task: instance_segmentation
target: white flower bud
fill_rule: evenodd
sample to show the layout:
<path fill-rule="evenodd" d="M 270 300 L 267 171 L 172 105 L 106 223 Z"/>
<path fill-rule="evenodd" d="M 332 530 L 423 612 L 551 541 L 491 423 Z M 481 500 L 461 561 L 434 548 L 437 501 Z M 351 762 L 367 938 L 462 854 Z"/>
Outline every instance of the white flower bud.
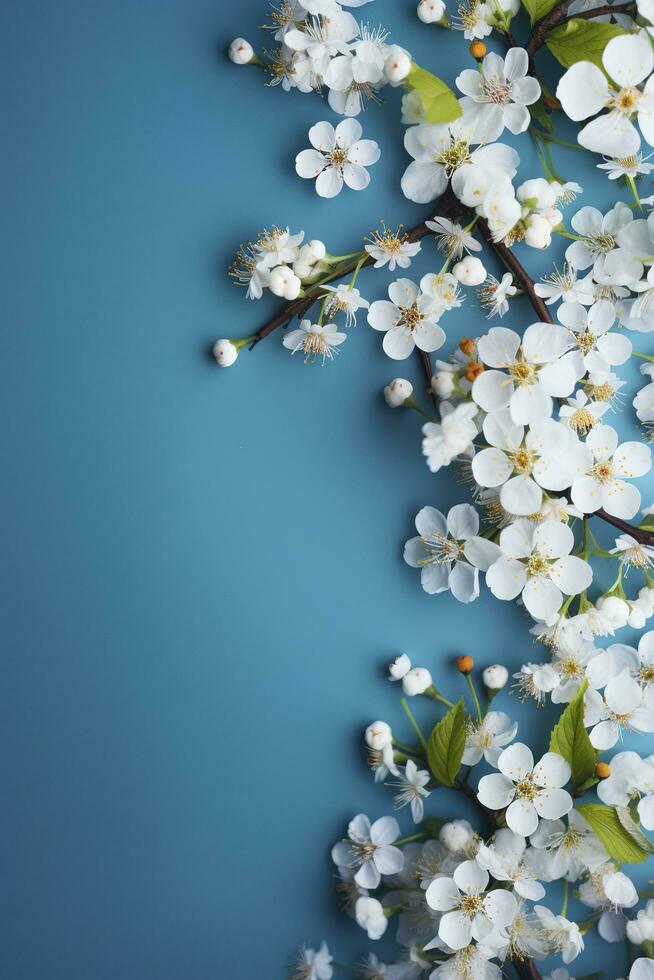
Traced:
<path fill-rule="evenodd" d="M 401 378 L 397 378 L 384 388 L 384 397 L 388 406 L 392 408 L 401 407 L 407 399 L 411 397 L 413 393 L 413 385 L 408 381 Z"/>
<path fill-rule="evenodd" d="M 551 229 L 553 230 L 561 224 L 563 220 L 563 215 L 560 209 L 554 207 L 546 209 L 541 212 L 541 216 L 547 221 Z"/>
<path fill-rule="evenodd" d="M 326 248 L 323 242 L 319 240 L 312 240 L 302 247 L 308 249 L 315 262 L 319 261 L 325 258 L 326 252 Z"/>
<path fill-rule="evenodd" d="M 609 874 L 604 877 L 603 882 L 604 891 L 611 904 L 615 906 L 626 907 L 633 907 L 638 901 L 638 894 L 634 885 L 630 878 L 622 872 L 615 872 Z"/>
<path fill-rule="evenodd" d="M 289 266 L 281 265 L 271 270 L 269 278 L 269 289 L 276 295 L 290 301 L 297 298 L 301 289 L 301 280 L 293 271 Z"/>
<path fill-rule="evenodd" d="M 368 726 L 365 731 L 365 742 L 368 747 L 375 750 L 382 750 L 387 746 L 392 744 L 392 731 L 390 726 L 384 721 L 376 721 Z"/>
<path fill-rule="evenodd" d="M 635 919 L 627 922 L 626 930 L 628 939 L 635 945 L 639 945 L 648 940 L 650 941 L 654 940 L 654 901 L 650 900 L 645 909 L 639 911 Z"/>
<path fill-rule="evenodd" d="M 630 607 L 626 601 L 616 596 L 601 596 L 596 602 L 596 606 L 599 611 L 610 620 L 611 624 L 617 629 L 626 625 L 630 612 Z"/>
<path fill-rule="evenodd" d="M 462 285 L 469 286 L 477 286 L 484 282 L 487 276 L 486 270 L 483 264 L 479 258 L 471 256 L 467 256 L 454 265 L 452 272 L 455 277 Z"/>
<path fill-rule="evenodd" d="M 385 61 L 384 68 L 385 76 L 391 85 L 397 85 L 402 83 L 407 77 L 411 69 L 412 62 L 408 53 L 403 49 L 396 45 L 392 45 Z"/>
<path fill-rule="evenodd" d="M 437 372 L 432 376 L 431 385 L 433 392 L 441 398 L 447 398 L 451 396 L 454 390 L 455 385 L 453 372 L 442 370 Z"/>
<path fill-rule="evenodd" d="M 370 897 L 359 897 L 355 904 L 355 916 L 357 924 L 366 931 L 369 939 L 376 940 L 380 938 L 385 932 L 388 924 L 388 920 L 384 911 L 382 904 L 377 899 Z"/>
<path fill-rule="evenodd" d="M 411 668 L 411 662 L 409 658 L 406 654 L 400 654 L 389 666 L 389 679 L 392 681 L 397 681 L 402 679 Z"/>
<path fill-rule="evenodd" d="M 550 245 L 552 231 L 549 222 L 544 218 L 537 214 L 532 214 L 528 219 L 525 231 L 524 241 L 528 246 L 539 249 L 545 249 Z"/>
<path fill-rule="evenodd" d="M 228 55 L 231 61 L 238 65 L 245 65 L 251 62 L 254 56 L 254 52 L 252 46 L 246 39 L 238 37 L 231 42 L 228 49 Z"/>
<path fill-rule="evenodd" d="M 439 833 L 439 840 L 450 851 L 456 853 L 460 853 L 469 845 L 473 838 L 473 829 L 470 823 L 464 819 L 457 819 L 443 825 Z"/>
<path fill-rule="evenodd" d="M 213 349 L 213 354 L 218 365 L 222 367 L 228 367 L 234 364 L 238 356 L 238 349 L 229 339 L 221 339 L 215 342 Z"/>
<path fill-rule="evenodd" d="M 627 624 L 634 629 L 642 629 L 646 623 L 647 617 L 645 611 L 638 601 L 634 601 L 631 606 L 627 622 Z"/>
<path fill-rule="evenodd" d="M 516 196 L 521 203 L 526 201 L 535 202 L 533 206 L 541 210 L 553 207 L 556 202 L 556 190 L 548 181 L 543 178 L 534 178 L 523 182 L 518 188 L 516 192 Z"/>
<path fill-rule="evenodd" d="M 420 0 L 417 9 L 417 16 L 422 22 L 427 24 L 440 22 L 445 14 L 445 3 L 441 0 Z"/>
<path fill-rule="evenodd" d="M 292 269 L 296 276 L 303 280 L 307 279 L 312 276 L 314 269 L 314 260 L 301 256 L 292 264 Z"/>
<path fill-rule="evenodd" d="M 420 667 L 409 670 L 402 678 L 402 685 L 404 693 L 408 696 L 414 696 L 422 694 L 432 685 L 432 678 L 428 669 Z"/>
<path fill-rule="evenodd" d="M 484 669 L 482 675 L 484 685 L 490 690 L 496 691 L 501 689 L 508 683 L 509 675 L 507 668 L 502 665 L 496 664 Z"/>

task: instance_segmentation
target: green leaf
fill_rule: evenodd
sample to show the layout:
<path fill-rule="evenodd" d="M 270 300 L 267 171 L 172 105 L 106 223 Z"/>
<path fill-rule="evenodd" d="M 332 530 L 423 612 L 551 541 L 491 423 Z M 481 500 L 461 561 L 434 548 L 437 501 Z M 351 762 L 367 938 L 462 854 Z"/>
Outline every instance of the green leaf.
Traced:
<path fill-rule="evenodd" d="M 543 17 L 552 10 L 555 5 L 557 4 L 558 0 L 522 0 L 523 5 L 529 14 L 532 24 Z"/>
<path fill-rule="evenodd" d="M 587 780 L 591 779 L 595 774 L 596 754 L 584 725 L 584 696 L 587 686 L 586 680 L 573 699 L 567 706 L 553 730 L 550 739 L 549 750 L 562 756 L 571 765 L 571 780 L 574 788 L 578 788 Z"/>
<path fill-rule="evenodd" d="M 417 92 L 422 104 L 426 121 L 432 123 L 443 123 L 451 121 L 459 117 L 463 113 L 454 92 L 439 78 L 413 62 L 410 72 L 405 82 L 406 87 Z"/>
<path fill-rule="evenodd" d="M 433 728 L 428 741 L 427 755 L 430 768 L 436 779 L 445 786 L 453 785 L 460 767 L 465 745 L 466 734 L 465 725 L 465 713 L 462 698 Z"/>
<path fill-rule="evenodd" d="M 647 857 L 647 853 L 623 826 L 615 808 L 601 804 L 584 804 L 577 807 L 577 811 L 588 823 L 599 838 L 610 856 L 619 863 L 640 863 Z"/>
<path fill-rule="evenodd" d="M 626 34 L 624 30 L 615 24 L 593 22 L 578 18 L 574 18 L 548 32 L 546 39 L 546 44 L 552 54 L 560 64 L 567 68 L 580 61 L 590 61 L 603 70 L 602 55 L 606 45 L 612 38 Z"/>
<path fill-rule="evenodd" d="M 634 820 L 633 816 L 628 807 L 616 807 L 616 813 L 622 827 L 642 850 L 649 854 L 654 854 L 654 843 L 641 831 L 639 819 Z"/>

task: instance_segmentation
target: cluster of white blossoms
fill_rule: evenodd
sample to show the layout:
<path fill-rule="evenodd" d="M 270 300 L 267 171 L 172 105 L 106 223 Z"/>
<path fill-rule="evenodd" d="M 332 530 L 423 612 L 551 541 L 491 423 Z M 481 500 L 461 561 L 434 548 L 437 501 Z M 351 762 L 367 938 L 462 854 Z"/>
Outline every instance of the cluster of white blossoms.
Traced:
<path fill-rule="evenodd" d="M 232 273 L 254 299 L 266 289 L 289 302 L 257 334 L 243 340 L 220 340 L 213 353 L 222 366 L 284 325 L 283 346 L 306 361 L 329 362 L 364 317 L 392 361 L 419 361 L 429 387 L 421 393 L 410 379 L 397 376 L 383 388 L 387 406 L 421 414 L 423 460 L 440 481 L 450 466 L 466 497 L 448 508 L 438 505 L 439 484 L 415 517 L 415 533 L 404 544 L 404 559 L 428 596 L 448 593 L 468 605 L 485 589 L 498 601 L 515 603 L 532 645 L 510 663 L 487 666 L 476 686 L 472 657 L 457 657 L 466 695 L 449 700 L 434 669 L 399 654 L 387 670 L 408 720 L 400 739 L 387 721 L 374 721 L 364 732 L 367 760 L 376 783 L 390 788 L 397 816 L 356 814 L 331 852 L 344 908 L 372 942 L 394 930 L 397 949 L 385 963 L 375 951 L 350 968 L 337 965 L 326 945 L 300 950 L 296 980 L 329 980 L 340 968 L 368 980 L 498 980 L 505 976 L 566 980 L 589 935 L 629 945 L 629 980 L 654 980 L 654 900 L 654 892 L 640 890 L 633 867 L 654 855 L 654 757 L 648 736 L 654 734 L 654 505 L 643 507 L 640 481 L 651 473 L 654 414 L 654 355 L 633 350 L 633 338 L 654 332 L 654 196 L 639 197 L 637 183 L 654 170 L 641 149 L 641 139 L 654 147 L 654 0 L 627 0 L 613 8 L 597 0 L 522 0 L 532 28 L 520 45 L 511 25 L 519 0 L 460 0 L 451 26 L 467 37 L 475 64 L 454 74 L 451 88 L 377 30 L 369 30 L 334 0 L 286 0 L 273 16 L 277 48 L 266 65 L 241 38 L 230 53 L 236 62 L 262 64 L 283 87 L 327 92 L 329 107 L 351 117 L 385 85 L 403 86 L 401 119 L 409 162 L 399 184 L 406 199 L 429 206 L 419 226 L 369 231 L 355 252 L 333 256 L 322 242 L 277 227 L 241 249 Z M 380 150 L 354 119 L 315 123 L 295 168 L 324 197 L 366 186 Z M 570 204 L 583 192 L 580 184 L 561 178 L 552 151 L 561 142 L 554 124 L 562 113 L 579 123 L 577 160 L 597 162 L 617 196 L 608 210 Z M 630 439 L 618 414 L 632 357 L 640 358 L 646 384 L 631 399 L 640 427 Z M 535 281 L 522 264 L 520 245 L 543 251 L 563 237 L 567 246 L 562 266 L 542 265 Z M 555 98 L 537 78 L 535 57 L 544 44 L 562 65 Z M 450 26 L 444 0 L 419 0 L 416 14 L 425 25 Z M 447 316 L 465 303 L 467 336 L 447 349 Z M 543 176 L 523 171 L 515 137 L 534 142 Z M 523 714 L 545 705 L 556 721 L 527 730 Z M 495 700 L 511 684 L 523 707 L 519 726 L 509 703 L 497 709 Z M 431 270 L 414 274 L 423 241 L 441 254 Z M 482 42 L 494 33 L 503 40 L 500 54 Z M 363 295 L 357 285 L 363 268 L 373 267 Z M 551 955 L 564 964 L 551 967 L 539 965 Z M 515 314 L 528 301 L 532 310 L 526 319 Z"/>

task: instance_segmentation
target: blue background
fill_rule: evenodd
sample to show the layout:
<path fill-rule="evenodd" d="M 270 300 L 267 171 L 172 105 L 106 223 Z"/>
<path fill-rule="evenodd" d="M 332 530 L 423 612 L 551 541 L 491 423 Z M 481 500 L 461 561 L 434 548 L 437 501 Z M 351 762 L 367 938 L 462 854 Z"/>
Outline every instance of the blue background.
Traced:
<path fill-rule="evenodd" d="M 237 33 L 255 39 L 264 3 L 219 4 L 213 0 L 63 0 L 3 4 L 2 46 L 4 335 L 2 351 L 3 567 L 0 600 L 6 625 L 0 703 L 4 781 L 1 845 L 0 973 L 9 980 L 151 980 L 282 977 L 298 943 L 329 939 L 341 961 L 370 949 L 363 934 L 336 910 L 327 850 L 354 812 L 388 813 L 391 792 L 373 785 L 362 764 L 361 728 L 383 716 L 409 737 L 382 667 L 401 650 L 432 669 L 451 696 L 462 689 L 450 661 L 460 651 L 514 666 L 535 655 L 521 611 L 483 596 L 472 608 L 425 596 L 400 554 L 416 510 L 426 502 L 445 507 L 465 497 L 447 473 L 432 477 L 421 459 L 418 417 L 386 409 L 380 390 L 398 371 L 423 387 L 417 359 L 396 366 L 381 353 L 380 338 L 361 323 L 334 364 L 307 366 L 288 354 L 276 333 L 229 371 L 219 371 L 208 354 L 215 337 L 247 335 L 267 318 L 275 303 L 249 303 L 225 276 L 236 244 L 275 222 L 323 239 L 333 253 L 350 252 L 380 220 L 413 224 L 430 210 L 407 203 L 398 190 L 404 166 L 397 90 L 362 118 L 366 133 L 383 147 L 369 190 L 326 202 L 294 174 L 293 161 L 312 122 L 335 118 L 321 98 L 265 89 L 258 69 L 236 69 L 222 53 Z M 381 0 L 360 12 L 450 81 L 467 60 L 465 41 L 419 24 L 410 0 Z M 614 190 L 581 153 L 561 152 L 561 168 L 608 203 Z M 448 324 L 451 340 L 484 329 L 471 300 Z M 392 275 L 367 272 L 360 277 L 364 295 L 380 299 Z M 440 264 L 433 243 L 425 243 L 415 276 Z M 524 177 L 538 173 L 533 150 L 523 137 Z M 522 329 L 532 317 L 520 300 L 510 321 Z M 530 268 L 545 271 L 553 257 L 529 253 Z M 461 803 L 446 795 L 440 812 L 460 813 Z M 583 973 L 597 965 L 599 952 L 585 960 Z M 545 725 L 534 739 L 545 747 Z"/>

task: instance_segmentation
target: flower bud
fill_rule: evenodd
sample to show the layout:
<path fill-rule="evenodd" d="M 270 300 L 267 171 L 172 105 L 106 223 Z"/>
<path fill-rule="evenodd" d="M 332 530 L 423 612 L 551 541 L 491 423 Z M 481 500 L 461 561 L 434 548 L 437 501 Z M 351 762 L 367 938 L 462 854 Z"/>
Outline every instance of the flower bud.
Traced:
<path fill-rule="evenodd" d="M 234 364 L 238 356 L 238 348 L 228 339 L 219 339 L 214 345 L 213 350 L 213 354 L 218 365 L 222 367 L 228 367 Z"/>
<path fill-rule="evenodd" d="M 316 262 L 325 258 L 326 254 L 326 248 L 323 242 L 319 240 L 310 240 L 303 248 L 309 249 L 309 253 Z"/>
<path fill-rule="evenodd" d="M 487 46 L 482 40 L 474 40 L 469 47 L 470 54 L 478 61 L 483 59 L 487 53 Z"/>
<path fill-rule="evenodd" d="M 271 270 L 269 280 L 269 289 L 276 295 L 290 301 L 297 298 L 301 289 L 301 280 L 293 271 L 289 266 L 281 265 Z"/>
<path fill-rule="evenodd" d="M 607 763 L 603 762 L 598 762 L 595 767 L 595 774 L 598 779 L 606 779 L 610 776 L 611 772 L 610 767 Z"/>
<path fill-rule="evenodd" d="M 391 85 L 396 85 L 401 84 L 407 77 L 411 69 L 412 62 L 410 57 L 406 51 L 397 45 L 393 45 L 385 61 L 384 68 L 385 76 Z"/>
<path fill-rule="evenodd" d="M 485 369 L 483 365 L 478 362 L 470 361 L 466 367 L 464 373 L 467 380 L 473 382 Z"/>
<path fill-rule="evenodd" d="M 411 662 L 409 658 L 406 654 L 400 654 L 389 666 L 389 679 L 392 681 L 397 681 L 402 679 L 411 668 Z"/>
<path fill-rule="evenodd" d="M 471 356 L 474 352 L 475 348 L 475 341 L 471 338 L 462 338 L 459 342 L 458 346 L 461 351 L 467 356 Z"/>
<path fill-rule="evenodd" d="M 377 899 L 368 896 L 364 896 L 357 899 L 355 906 L 355 916 L 357 924 L 366 931 L 369 939 L 376 940 L 380 938 L 385 932 L 388 924 L 388 920 L 381 902 Z"/>
<path fill-rule="evenodd" d="M 384 397 L 387 405 L 392 408 L 400 407 L 404 405 L 407 399 L 411 397 L 413 393 L 413 385 L 408 381 L 401 378 L 397 378 L 384 388 Z"/>
<path fill-rule="evenodd" d="M 368 726 L 365 731 L 365 742 L 368 747 L 375 750 L 382 750 L 392 743 L 392 731 L 390 726 L 384 721 L 376 721 Z"/>
<path fill-rule="evenodd" d="M 483 264 L 479 258 L 471 256 L 467 256 L 454 265 L 452 272 L 455 277 L 462 285 L 471 286 L 477 286 L 484 282 L 487 276 L 486 270 Z"/>
<path fill-rule="evenodd" d="M 458 671 L 465 675 L 469 675 L 474 668 L 474 661 L 472 657 L 468 655 L 462 655 L 457 657 L 455 662 Z"/>
<path fill-rule="evenodd" d="M 642 629 L 645 625 L 647 618 L 644 610 L 637 600 L 631 604 L 629 615 L 627 620 L 627 624 L 634 629 Z"/>
<path fill-rule="evenodd" d="M 450 851 L 456 853 L 462 852 L 471 842 L 473 838 L 473 829 L 470 823 L 464 819 L 457 819 L 443 825 L 439 833 L 439 841 Z"/>
<path fill-rule="evenodd" d="M 541 212 L 541 216 L 547 221 L 553 231 L 555 229 L 563 222 L 563 214 L 560 209 L 554 207 L 545 209 Z"/>
<path fill-rule="evenodd" d="M 436 372 L 432 377 L 431 382 L 432 391 L 441 398 L 446 398 L 450 397 L 454 390 L 455 385 L 453 372 L 444 370 Z"/>
<path fill-rule="evenodd" d="M 246 39 L 238 37 L 231 42 L 228 49 L 228 55 L 231 61 L 238 65 L 244 65 L 248 64 L 253 60 L 254 54 L 252 46 Z"/>
<path fill-rule="evenodd" d="M 402 684 L 404 693 L 408 696 L 414 696 L 423 694 L 428 688 L 432 686 L 432 678 L 428 669 L 420 667 L 409 670 L 402 678 Z"/>
<path fill-rule="evenodd" d="M 482 675 L 483 684 L 491 691 L 499 691 L 508 683 L 509 675 L 507 668 L 502 665 L 496 664 L 484 669 Z"/>
<path fill-rule="evenodd" d="M 311 277 L 314 272 L 315 265 L 312 259 L 300 255 L 293 263 L 292 268 L 294 274 L 301 280 L 305 280 Z"/>
<path fill-rule="evenodd" d="M 541 209 L 553 207 L 556 201 L 556 192 L 550 183 L 543 178 L 535 178 L 524 181 L 517 189 L 516 196 L 521 203 L 528 201 L 533 201 L 536 208 Z"/>
<path fill-rule="evenodd" d="M 446 7 L 443 0 L 420 0 L 417 9 L 417 16 L 422 22 L 427 24 L 434 23 L 439 23 L 444 17 Z"/>
<path fill-rule="evenodd" d="M 609 619 L 611 623 L 616 629 L 621 628 L 626 625 L 630 612 L 630 608 L 627 602 L 617 596 L 606 595 L 600 597 L 596 602 L 596 608 L 605 616 Z"/>
<path fill-rule="evenodd" d="M 528 246 L 539 249 L 545 249 L 550 245 L 552 231 L 549 222 L 544 218 L 537 214 L 532 214 L 528 219 L 524 237 L 524 241 Z"/>

